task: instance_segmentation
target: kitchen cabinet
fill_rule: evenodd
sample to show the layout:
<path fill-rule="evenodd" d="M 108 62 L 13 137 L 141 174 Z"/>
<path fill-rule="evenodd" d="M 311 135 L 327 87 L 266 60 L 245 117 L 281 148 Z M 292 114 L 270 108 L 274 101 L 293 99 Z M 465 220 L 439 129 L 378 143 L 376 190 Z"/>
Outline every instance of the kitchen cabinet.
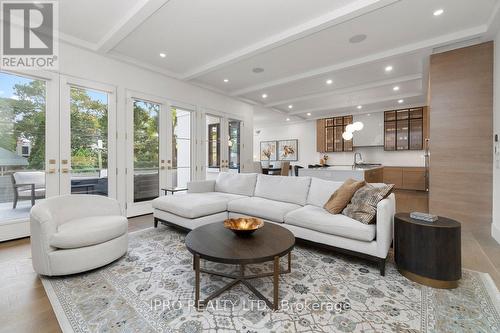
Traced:
<path fill-rule="evenodd" d="M 353 118 L 352 116 L 344 116 L 342 117 L 336 117 L 317 120 L 317 151 L 322 153 L 329 152 L 335 152 L 352 151 L 353 149 L 352 140 L 347 141 L 343 139 L 342 135 L 347 125 L 352 124 Z"/>
<path fill-rule="evenodd" d="M 428 212 L 428 192 L 426 191 L 425 168 L 423 167 L 383 167 L 383 182 L 387 184 L 395 184 L 394 192 L 396 200 L 396 212 L 410 212 L 415 211 L 424 212 Z"/>
<path fill-rule="evenodd" d="M 384 183 L 391 184 L 395 184 L 395 188 L 405 190 L 426 191 L 426 173 L 424 167 L 384 167 L 383 175 L 383 179 Z"/>
<path fill-rule="evenodd" d="M 421 108 L 416 108 L 388 111 L 384 112 L 384 150 L 389 151 L 414 150 L 420 150 L 424 149 L 424 139 L 427 135 L 426 127 L 427 125 L 427 108 L 419 107 Z"/>
<path fill-rule="evenodd" d="M 343 142 L 343 150 L 344 152 L 348 152 L 353 151 L 353 139 L 349 140 L 342 140 Z M 342 133 L 346 131 L 347 124 L 348 125 L 353 124 L 353 116 L 351 115 L 352 116 L 347 116 L 343 117 L 343 128 Z"/>
<path fill-rule="evenodd" d="M 325 119 L 319 119 L 318 121 L 317 119 L 316 138 L 317 150 L 318 152 L 322 152 L 326 151 L 326 143 L 325 130 L 325 126 L 326 122 Z"/>

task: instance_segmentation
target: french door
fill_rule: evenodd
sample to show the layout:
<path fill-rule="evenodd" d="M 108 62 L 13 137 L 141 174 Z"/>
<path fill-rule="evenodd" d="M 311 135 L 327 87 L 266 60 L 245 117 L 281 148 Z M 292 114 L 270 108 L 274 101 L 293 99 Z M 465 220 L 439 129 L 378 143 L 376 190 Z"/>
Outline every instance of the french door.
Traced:
<path fill-rule="evenodd" d="M 0 241 L 29 236 L 29 212 L 33 203 L 41 199 L 58 194 L 59 190 L 59 128 L 59 84 L 57 74 L 43 73 L 39 76 L 33 76 L 23 73 L 0 72 Z"/>
<path fill-rule="evenodd" d="M 60 136 L 60 183 L 59 194 L 90 194 L 108 196 L 116 199 L 116 90 L 114 86 L 68 77 L 61 77 Z"/>
<path fill-rule="evenodd" d="M 61 194 L 80 193 L 116 196 L 116 162 L 115 153 L 116 139 L 115 91 L 114 87 L 92 82 L 46 73 L 37 77 L 1 72 L 0 77 L 0 151 L 2 164 L 0 171 L 0 240 L 29 236 L 29 212 L 32 206 L 37 200 Z"/>
<path fill-rule="evenodd" d="M 136 92 L 128 91 L 127 96 L 127 166 L 126 170 L 127 184 L 127 216 L 134 216 L 152 213 L 151 201 L 161 195 L 161 189 L 173 187 L 172 166 L 172 111 L 170 103 L 166 100 L 158 97 Z"/>

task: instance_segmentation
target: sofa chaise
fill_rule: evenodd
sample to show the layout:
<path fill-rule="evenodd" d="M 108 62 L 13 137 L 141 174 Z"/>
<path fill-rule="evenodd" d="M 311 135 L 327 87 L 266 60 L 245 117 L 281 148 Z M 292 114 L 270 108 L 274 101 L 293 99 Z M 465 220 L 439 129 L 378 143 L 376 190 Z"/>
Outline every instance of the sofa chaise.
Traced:
<path fill-rule="evenodd" d="M 300 240 L 347 254 L 354 255 L 377 263 L 381 274 L 385 275 L 385 262 L 393 237 L 393 222 L 395 211 L 395 198 L 393 193 L 377 204 L 376 224 L 364 224 L 341 214 L 333 215 L 322 208 L 334 191 L 340 187 L 343 183 L 307 177 L 272 176 L 257 174 L 243 174 L 219 173 L 217 180 L 195 181 L 188 183 L 188 193 L 172 196 L 164 196 L 153 200 L 154 216 L 154 226 L 161 222 L 178 226 L 190 230 L 205 224 L 223 221 L 228 218 L 247 216 L 259 217 L 268 222 L 277 223 L 288 229 Z"/>

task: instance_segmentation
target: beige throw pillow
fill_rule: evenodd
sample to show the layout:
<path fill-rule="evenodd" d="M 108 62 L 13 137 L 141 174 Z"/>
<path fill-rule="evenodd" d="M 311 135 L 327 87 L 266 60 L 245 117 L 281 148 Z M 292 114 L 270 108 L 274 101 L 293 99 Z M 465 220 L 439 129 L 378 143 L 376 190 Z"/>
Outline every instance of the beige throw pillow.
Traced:
<path fill-rule="evenodd" d="M 377 204 L 382 200 L 391 194 L 395 184 L 386 185 L 379 187 L 375 187 L 369 184 L 367 184 L 358 190 L 352 197 L 351 201 L 343 211 L 342 214 L 365 224 L 372 224 L 376 223 Z"/>
<path fill-rule="evenodd" d="M 360 181 L 357 181 L 353 179 L 348 179 L 334 192 L 324 206 L 325 210 L 332 214 L 337 214 L 341 213 L 344 208 L 348 205 L 356 191 L 361 188 L 366 184 L 364 180 Z"/>

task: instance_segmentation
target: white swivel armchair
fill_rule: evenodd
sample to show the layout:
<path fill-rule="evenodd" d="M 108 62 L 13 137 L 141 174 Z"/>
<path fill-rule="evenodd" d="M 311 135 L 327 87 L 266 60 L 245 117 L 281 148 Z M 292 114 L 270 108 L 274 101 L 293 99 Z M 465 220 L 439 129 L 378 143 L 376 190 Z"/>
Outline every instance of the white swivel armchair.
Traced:
<path fill-rule="evenodd" d="M 91 195 L 66 195 L 43 200 L 33 207 L 30 214 L 32 259 L 34 270 L 41 275 L 54 276 L 78 273 L 94 269 L 105 265 L 121 257 L 127 252 L 128 244 L 128 220 L 121 213 L 120 207 L 117 201 L 103 196 Z"/>

